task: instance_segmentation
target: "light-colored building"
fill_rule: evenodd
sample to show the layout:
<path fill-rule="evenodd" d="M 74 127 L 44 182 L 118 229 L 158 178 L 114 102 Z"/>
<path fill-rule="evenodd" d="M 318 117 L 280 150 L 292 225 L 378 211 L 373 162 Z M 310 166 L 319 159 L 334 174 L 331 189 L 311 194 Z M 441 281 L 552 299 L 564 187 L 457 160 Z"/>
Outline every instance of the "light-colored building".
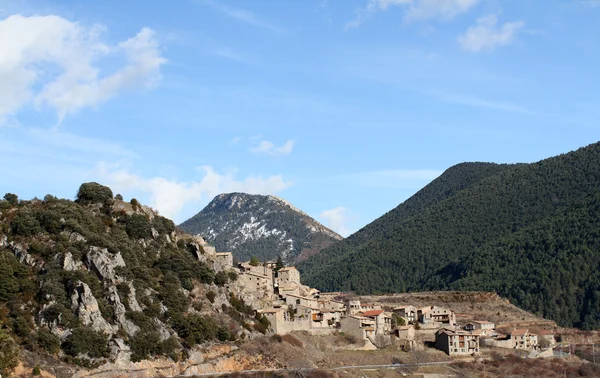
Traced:
<path fill-rule="evenodd" d="M 217 261 L 224 265 L 224 266 L 233 267 L 233 256 L 231 252 L 217 252 L 215 257 Z"/>
<path fill-rule="evenodd" d="M 354 299 L 347 299 L 345 302 L 346 309 L 347 311 L 347 315 L 355 315 L 359 314 L 363 312 L 374 310 L 381 310 L 381 306 L 373 304 L 365 303 L 361 303 L 360 300 Z"/>
<path fill-rule="evenodd" d="M 411 325 L 407 325 L 405 326 L 400 326 L 396 327 L 393 331 L 393 334 L 400 339 L 413 340 L 414 340 L 415 336 L 415 328 Z"/>
<path fill-rule="evenodd" d="M 392 328 L 391 325 L 391 315 L 383 310 L 369 310 L 359 314 L 360 316 L 373 319 L 375 322 L 375 335 L 383 335 L 391 333 Z"/>
<path fill-rule="evenodd" d="M 441 329 L 435 333 L 435 347 L 440 350 L 451 356 L 462 355 L 470 355 L 479 353 L 479 336 L 461 330 Z"/>
<path fill-rule="evenodd" d="M 491 330 L 495 329 L 495 324 L 491 322 L 487 321 L 485 321 L 473 320 L 465 325 L 464 328 L 467 331 L 471 331 L 479 329 L 487 330 Z"/>
<path fill-rule="evenodd" d="M 298 295 L 292 294 L 286 294 L 285 299 L 286 305 L 295 309 L 300 305 L 302 306 L 314 308 L 318 309 L 319 307 L 318 301 L 316 299 L 308 297 L 303 297 Z"/>
<path fill-rule="evenodd" d="M 529 332 L 528 329 L 513 329 L 508 336 L 508 339 L 512 341 L 511 343 L 515 349 L 532 349 L 538 345 L 538 336 L 535 334 Z"/>
<path fill-rule="evenodd" d="M 371 318 L 360 316 L 355 315 L 351 315 L 341 320 L 341 331 L 354 336 L 361 340 L 364 340 L 374 338 L 375 334 L 375 320 Z"/>
<path fill-rule="evenodd" d="M 413 306 L 410 305 L 406 306 L 401 306 L 393 309 L 393 312 L 404 319 L 408 323 L 413 323 L 417 321 L 418 319 L 417 313 L 418 309 Z"/>
<path fill-rule="evenodd" d="M 277 282 L 280 287 L 287 284 L 300 284 L 300 272 L 296 268 L 292 266 L 293 267 L 286 267 L 279 270 L 276 275 L 277 277 Z"/>
<path fill-rule="evenodd" d="M 419 309 L 417 314 L 421 323 L 425 324 L 434 323 L 438 323 L 447 324 L 453 326 L 456 324 L 456 320 L 455 313 L 451 310 L 436 306 L 427 306 Z"/>
<path fill-rule="evenodd" d="M 538 335 L 538 344 L 540 343 L 541 339 L 545 339 L 548 343 L 548 345 L 552 347 L 556 345 L 556 341 L 555 336 L 553 331 L 549 330 L 541 330 Z"/>

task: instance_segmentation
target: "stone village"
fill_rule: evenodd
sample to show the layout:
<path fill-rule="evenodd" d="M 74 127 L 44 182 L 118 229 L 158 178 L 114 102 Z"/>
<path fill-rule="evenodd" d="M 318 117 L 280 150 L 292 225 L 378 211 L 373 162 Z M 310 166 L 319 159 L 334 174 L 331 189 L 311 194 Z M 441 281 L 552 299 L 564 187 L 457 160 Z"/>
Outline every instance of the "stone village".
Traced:
<path fill-rule="evenodd" d="M 418 334 L 434 335 L 436 348 L 451 356 L 475 356 L 480 354 L 480 346 L 516 349 L 530 352 L 530 357 L 552 356 L 552 347 L 556 344 L 553 332 L 548 330 L 535 333 L 526 328 L 514 328 L 503 334 L 496 332 L 495 323 L 479 320 L 472 320 L 460 325 L 453 310 L 435 305 L 420 307 L 406 305 L 385 309 L 379 305 L 364 303 L 357 299 L 338 292 L 326 293 L 302 284 L 299 271 L 293 265 L 276 270 L 276 263 L 271 261 L 255 265 L 245 261 L 234 266 L 232 252 L 218 252 L 197 234 L 196 239 L 206 253 L 221 264 L 224 269 L 233 270 L 238 274 L 238 279 L 229 289 L 269 320 L 271 333 L 282 335 L 295 331 L 304 331 L 314 335 L 344 333 L 364 342 L 364 349 L 375 349 L 393 344 L 405 351 L 426 348 Z"/>

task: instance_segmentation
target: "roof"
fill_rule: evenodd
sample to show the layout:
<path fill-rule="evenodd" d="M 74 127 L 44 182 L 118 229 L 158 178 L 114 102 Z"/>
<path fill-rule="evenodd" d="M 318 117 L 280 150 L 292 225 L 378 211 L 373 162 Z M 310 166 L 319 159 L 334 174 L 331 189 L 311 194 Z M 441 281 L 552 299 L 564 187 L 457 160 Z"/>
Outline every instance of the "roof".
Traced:
<path fill-rule="evenodd" d="M 285 310 L 281 308 L 270 308 L 268 309 L 258 310 L 259 313 L 277 313 Z"/>
<path fill-rule="evenodd" d="M 293 266 L 289 267 L 285 267 L 278 270 L 278 272 L 283 272 L 288 271 L 293 269 L 298 270 Z"/>
<path fill-rule="evenodd" d="M 362 313 L 362 316 L 366 317 L 377 316 L 381 315 L 384 311 L 385 310 L 369 310 L 371 311 L 366 311 Z"/>
<path fill-rule="evenodd" d="M 523 336 L 528 333 L 528 329 L 515 329 L 510 332 L 510 335 L 519 336 Z"/>
<path fill-rule="evenodd" d="M 369 321 L 373 321 L 375 320 L 365 317 L 356 315 L 352 315 L 348 317 L 361 320 Z"/>
<path fill-rule="evenodd" d="M 481 329 L 477 329 L 470 332 L 474 335 L 481 335 L 483 333 L 487 333 L 487 330 Z"/>
<path fill-rule="evenodd" d="M 472 320 L 471 323 L 482 324 L 494 324 L 494 323 L 489 321 L 483 320 Z"/>
<path fill-rule="evenodd" d="M 444 328 L 442 328 L 435 333 L 438 334 L 444 333 L 451 336 L 458 335 L 472 335 L 472 333 L 460 330 L 455 330 Z M 473 334 L 473 335 L 477 336 L 478 335 Z"/>

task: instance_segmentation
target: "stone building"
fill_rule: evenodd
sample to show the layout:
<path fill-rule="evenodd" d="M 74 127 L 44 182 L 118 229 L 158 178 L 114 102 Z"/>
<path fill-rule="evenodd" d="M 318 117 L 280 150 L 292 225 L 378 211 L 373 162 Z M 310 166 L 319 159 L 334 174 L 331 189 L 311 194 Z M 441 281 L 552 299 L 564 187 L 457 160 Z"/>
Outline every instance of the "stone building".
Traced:
<path fill-rule="evenodd" d="M 461 330 L 441 329 L 435 333 L 435 347 L 440 350 L 451 356 L 460 355 L 470 355 L 479 353 L 479 336 Z"/>

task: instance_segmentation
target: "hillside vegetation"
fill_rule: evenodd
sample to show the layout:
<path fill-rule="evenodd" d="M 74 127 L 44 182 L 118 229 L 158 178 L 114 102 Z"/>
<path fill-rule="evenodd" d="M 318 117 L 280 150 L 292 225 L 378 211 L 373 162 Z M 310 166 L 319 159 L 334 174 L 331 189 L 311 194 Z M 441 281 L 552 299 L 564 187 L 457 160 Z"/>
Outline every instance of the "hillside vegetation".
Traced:
<path fill-rule="evenodd" d="M 88 183 L 81 186 L 75 202 L 47 195 L 43 200 L 20 201 L 16 195 L 8 193 L 0 203 L 0 343 L 17 343 L 23 348 L 50 355 L 85 366 L 94 365 L 119 357 L 137 361 L 154 356 L 166 356 L 176 361 L 186 356 L 186 351 L 195 345 L 208 341 L 229 341 L 256 330 L 265 331 L 264 320 L 254 318 L 252 310 L 240 300 L 228 294 L 224 286 L 236 276 L 205 256 L 191 236 L 176 232 L 174 223 L 134 200 L 128 203 L 118 194 L 114 200 L 111 189 L 95 183 Z M 14 367 L 14 360 L 4 361 L 6 349 L 3 345 L 0 366 L 0 375 Z M 215 296 L 220 304 L 218 309 L 212 309 Z"/>
<path fill-rule="evenodd" d="M 560 325 L 587 328 L 600 328 L 600 282 L 598 278 L 600 267 L 600 251 L 598 244 L 598 202 L 600 191 L 600 144 L 594 144 L 576 151 L 531 164 L 502 165 L 479 163 L 464 163 L 453 167 L 402 204 L 343 241 L 337 243 L 300 265 L 307 283 L 323 290 L 346 290 L 361 293 L 375 293 L 459 289 L 496 291 L 521 307 L 557 321 Z"/>

